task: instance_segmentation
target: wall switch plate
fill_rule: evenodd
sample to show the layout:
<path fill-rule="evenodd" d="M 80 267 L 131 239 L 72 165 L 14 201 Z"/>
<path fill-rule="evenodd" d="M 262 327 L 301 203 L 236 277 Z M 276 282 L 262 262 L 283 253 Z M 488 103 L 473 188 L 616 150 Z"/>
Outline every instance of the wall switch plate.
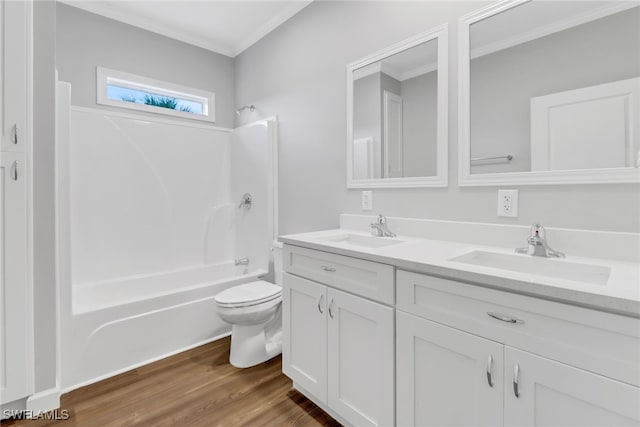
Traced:
<path fill-rule="evenodd" d="M 372 191 L 362 191 L 362 210 L 369 211 L 373 210 L 373 202 L 372 197 L 373 199 Z"/>
<path fill-rule="evenodd" d="M 498 216 L 503 217 L 518 217 L 518 190 L 498 190 L 498 207 L 497 212 Z"/>

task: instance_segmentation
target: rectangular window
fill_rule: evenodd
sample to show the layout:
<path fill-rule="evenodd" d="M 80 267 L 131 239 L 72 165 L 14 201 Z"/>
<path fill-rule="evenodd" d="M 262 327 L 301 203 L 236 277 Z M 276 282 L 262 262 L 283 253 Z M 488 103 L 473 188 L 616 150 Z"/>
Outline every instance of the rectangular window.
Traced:
<path fill-rule="evenodd" d="M 106 105 L 185 118 L 215 122 L 215 94 L 213 93 L 123 72 L 97 67 L 97 104 Z"/>

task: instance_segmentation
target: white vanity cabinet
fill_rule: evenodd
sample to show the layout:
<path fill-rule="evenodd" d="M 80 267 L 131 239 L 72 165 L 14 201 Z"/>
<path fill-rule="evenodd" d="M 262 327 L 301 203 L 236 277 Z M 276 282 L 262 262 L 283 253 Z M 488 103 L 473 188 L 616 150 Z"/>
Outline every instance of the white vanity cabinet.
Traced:
<path fill-rule="evenodd" d="M 399 271 L 397 279 L 398 302 L 397 325 L 397 425 L 454 426 L 464 425 L 519 426 L 563 426 L 567 425 L 618 426 L 640 425 L 640 393 L 638 372 L 640 359 L 640 320 L 488 289 L 425 275 Z"/>
<path fill-rule="evenodd" d="M 28 20 L 30 16 L 30 2 L 24 1 L 10 1 L 2 0 L 0 4 L 0 45 L 3 49 L 0 54 L 1 82 L 0 92 L 2 100 L 0 111 L 1 138 L 0 151 L 25 152 L 25 132 L 27 120 L 26 112 L 27 108 L 27 66 Z"/>
<path fill-rule="evenodd" d="M 502 370 L 504 345 L 402 312 L 397 312 L 397 425 L 402 426 L 481 426 L 492 427 L 504 425 L 502 408 L 503 392 Z"/>
<path fill-rule="evenodd" d="M 27 192 L 28 173 L 27 166 L 27 110 L 28 100 L 27 81 L 29 75 L 28 68 L 29 37 L 32 2 L 1 0 L 0 6 L 0 300 L 0 405 L 24 398 L 33 392 L 32 363 L 31 292 L 28 279 Z"/>
<path fill-rule="evenodd" d="M 394 267 L 343 256 L 285 245 L 284 264 L 285 270 L 283 296 L 283 372 L 291 378 L 298 389 L 338 419 L 357 426 L 390 426 L 395 424 L 394 308 L 363 297 L 362 293 L 380 298 L 393 298 Z"/>

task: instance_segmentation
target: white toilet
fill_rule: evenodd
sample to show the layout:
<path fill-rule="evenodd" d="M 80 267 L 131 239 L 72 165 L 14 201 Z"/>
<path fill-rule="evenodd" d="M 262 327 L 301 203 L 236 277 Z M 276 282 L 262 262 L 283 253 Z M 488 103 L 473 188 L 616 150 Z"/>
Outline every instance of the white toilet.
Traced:
<path fill-rule="evenodd" d="M 281 311 L 282 299 L 282 261 L 280 248 L 274 247 L 274 260 L 275 280 L 277 284 L 273 284 L 262 280 L 234 286 L 219 293 L 215 297 L 217 312 L 222 319 L 232 325 L 230 362 L 234 367 L 244 368 L 253 366 L 266 361 L 280 354 L 282 350 L 282 315 Z"/>

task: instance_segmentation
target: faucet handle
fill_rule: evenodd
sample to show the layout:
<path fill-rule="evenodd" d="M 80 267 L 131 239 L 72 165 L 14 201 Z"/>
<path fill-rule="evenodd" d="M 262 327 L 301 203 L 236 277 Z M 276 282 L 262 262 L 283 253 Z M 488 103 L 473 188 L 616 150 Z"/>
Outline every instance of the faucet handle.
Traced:
<path fill-rule="evenodd" d="M 530 232 L 530 236 L 533 237 L 540 237 L 545 238 L 546 234 L 546 231 L 544 227 L 539 223 L 533 223 L 531 227 Z"/>
<path fill-rule="evenodd" d="M 381 214 L 379 214 L 377 220 L 377 224 L 386 224 L 386 220 L 387 221 L 385 216 Z"/>

